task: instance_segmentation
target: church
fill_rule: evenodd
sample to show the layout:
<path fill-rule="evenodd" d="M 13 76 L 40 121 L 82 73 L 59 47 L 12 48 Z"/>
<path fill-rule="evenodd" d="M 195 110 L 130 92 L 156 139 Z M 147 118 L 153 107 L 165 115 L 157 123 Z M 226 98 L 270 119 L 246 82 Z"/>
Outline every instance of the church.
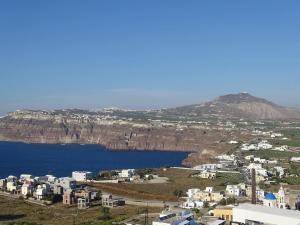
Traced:
<path fill-rule="evenodd" d="M 263 205 L 269 207 L 276 208 L 287 209 L 288 207 L 288 201 L 283 187 L 281 186 L 277 194 L 274 194 L 271 192 L 266 193 L 263 201 Z"/>

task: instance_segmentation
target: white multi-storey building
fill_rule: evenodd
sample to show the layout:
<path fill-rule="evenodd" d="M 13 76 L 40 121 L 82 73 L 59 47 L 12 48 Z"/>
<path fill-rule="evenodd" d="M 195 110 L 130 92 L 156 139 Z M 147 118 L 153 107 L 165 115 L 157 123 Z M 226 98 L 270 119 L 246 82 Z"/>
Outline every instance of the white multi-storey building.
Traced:
<path fill-rule="evenodd" d="M 121 178 L 131 178 L 133 175 L 134 177 L 135 171 L 134 169 L 123 169 L 119 174 L 118 172 L 118 176 Z"/>
<path fill-rule="evenodd" d="M 21 188 L 21 193 L 23 196 L 27 196 L 28 195 L 33 194 L 33 189 L 32 185 L 28 184 L 23 184 Z"/>
<path fill-rule="evenodd" d="M 86 171 L 73 171 L 72 174 L 72 178 L 76 180 L 78 182 L 84 182 L 88 180 L 92 179 L 92 172 Z"/>

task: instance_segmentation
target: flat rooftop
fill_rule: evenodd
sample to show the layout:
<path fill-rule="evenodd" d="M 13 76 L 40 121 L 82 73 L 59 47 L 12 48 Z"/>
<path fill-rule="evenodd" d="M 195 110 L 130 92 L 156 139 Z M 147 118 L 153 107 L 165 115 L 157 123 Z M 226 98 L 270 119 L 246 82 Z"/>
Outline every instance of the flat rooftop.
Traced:
<path fill-rule="evenodd" d="M 236 209 L 240 209 L 255 212 L 264 213 L 272 215 L 278 215 L 287 217 L 292 218 L 299 219 L 300 221 L 300 211 L 293 210 L 289 210 L 277 208 L 273 208 L 260 205 L 255 205 L 247 203 L 243 204 L 240 204 L 240 205 L 233 208 L 233 210 Z"/>

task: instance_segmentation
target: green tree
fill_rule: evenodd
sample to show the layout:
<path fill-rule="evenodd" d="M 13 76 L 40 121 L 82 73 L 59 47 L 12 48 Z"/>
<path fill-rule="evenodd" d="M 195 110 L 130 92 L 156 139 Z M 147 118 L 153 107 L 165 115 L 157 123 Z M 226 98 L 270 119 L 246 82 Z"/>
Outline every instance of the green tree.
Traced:
<path fill-rule="evenodd" d="M 203 204 L 203 208 L 209 208 L 209 204 L 206 200 Z"/>
<path fill-rule="evenodd" d="M 181 190 L 177 190 L 177 189 L 172 193 L 178 198 L 179 198 L 183 196 L 183 191 Z"/>
<path fill-rule="evenodd" d="M 100 189 L 99 192 L 98 190 L 95 198 L 95 200 L 100 200 L 102 196 L 102 193 Z"/>
<path fill-rule="evenodd" d="M 107 220 L 111 219 L 110 210 L 109 208 L 105 207 L 101 207 L 101 214 L 100 219 L 103 220 Z"/>

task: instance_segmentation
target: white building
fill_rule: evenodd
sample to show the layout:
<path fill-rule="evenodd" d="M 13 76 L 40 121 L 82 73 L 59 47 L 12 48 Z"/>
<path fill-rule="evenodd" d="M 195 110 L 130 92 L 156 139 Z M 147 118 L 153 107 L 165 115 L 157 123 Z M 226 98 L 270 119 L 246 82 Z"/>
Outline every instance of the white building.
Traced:
<path fill-rule="evenodd" d="M 282 145 L 284 146 L 275 147 L 274 150 L 280 151 L 284 151 L 288 150 L 288 146 L 286 145 Z"/>
<path fill-rule="evenodd" d="M 12 192 L 17 190 L 17 183 L 13 181 L 8 181 L 6 185 L 6 188 L 8 192 Z"/>
<path fill-rule="evenodd" d="M 253 169 L 257 170 L 258 169 L 262 169 L 262 164 L 252 163 L 250 163 L 247 168 L 249 170 Z"/>
<path fill-rule="evenodd" d="M 217 159 L 221 160 L 230 161 L 234 161 L 235 160 L 235 156 L 232 154 L 233 155 L 228 155 L 224 154 L 222 155 L 216 156 Z"/>
<path fill-rule="evenodd" d="M 266 163 L 266 159 L 263 159 L 259 157 L 254 157 L 253 160 L 254 162 L 261 163 Z"/>
<path fill-rule="evenodd" d="M 237 196 L 237 197 L 241 195 L 242 190 L 240 186 L 238 185 L 227 185 L 226 188 L 226 194 L 233 196 Z"/>
<path fill-rule="evenodd" d="M 259 143 L 258 144 L 258 148 L 261 149 L 271 149 L 273 146 L 270 144 L 269 144 L 267 140 L 263 140 Z"/>
<path fill-rule="evenodd" d="M 279 133 L 272 133 L 271 136 L 271 138 L 282 137 L 283 137 L 283 134 Z"/>
<path fill-rule="evenodd" d="M 36 197 L 38 200 L 42 200 L 44 198 L 45 194 L 47 194 L 49 191 L 49 186 L 46 184 L 41 184 L 43 185 L 38 185 L 35 193 Z"/>
<path fill-rule="evenodd" d="M 280 178 L 282 178 L 283 177 L 285 173 L 285 169 L 279 166 L 275 166 L 277 167 L 274 167 L 274 170 L 278 173 Z"/>
<path fill-rule="evenodd" d="M 189 190 L 185 193 L 187 194 L 188 198 L 192 198 L 193 197 L 195 193 L 197 193 L 201 191 L 199 188 L 195 188 L 191 189 L 187 189 Z"/>
<path fill-rule="evenodd" d="M 233 208 L 233 222 L 237 223 L 250 224 L 263 224 L 270 225 L 268 224 L 277 225 L 300 225 L 300 211 L 285 210 L 277 208 L 272 208 L 259 205 L 247 204 L 241 204 L 238 206 Z"/>
<path fill-rule="evenodd" d="M 54 176 L 52 175 L 46 175 L 47 179 L 49 183 L 56 183 L 54 182 L 58 179 Z"/>
<path fill-rule="evenodd" d="M 295 162 L 300 162 L 300 157 L 291 157 L 290 161 Z"/>
<path fill-rule="evenodd" d="M 25 196 L 33 194 L 33 187 L 29 184 L 23 184 L 21 188 L 21 193 L 24 197 Z"/>
<path fill-rule="evenodd" d="M 0 190 L 2 190 L 6 189 L 7 184 L 7 180 L 5 179 L 0 179 Z"/>
<path fill-rule="evenodd" d="M 241 148 L 241 150 L 246 151 L 255 150 L 266 149 L 264 150 L 269 149 L 271 149 L 273 147 L 267 140 L 263 140 L 257 144 L 247 144 L 247 143 L 242 145 Z"/>
<path fill-rule="evenodd" d="M 251 145 L 247 144 L 243 144 L 241 147 L 241 150 L 246 151 L 255 150 L 259 150 L 258 146 L 255 144 L 249 144 Z"/>
<path fill-rule="evenodd" d="M 204 164 L 196 166 L 192 169 L 197 170 L 204 170 L 211 171 L 211 170 L 215 171 L 216 170 L 221 169 L 223 168 L 223 164 Z"/>
<path fill-rule="evenodd" d="M 249 161 L 254 158 L 254 155 L 248 155 L 243 158 L 248 161 Z"/>
<path fill-rule="evenodd" d="M 12 175 L 11 175 L 6 178 L 7 182 L 17 182 L 17 177 L 16 177 Z"/>
<path fill-rule="evenodd" d="M 183 202 L 181 207 L 187 209 L 203 208 L 204 203 L 202 202 L 204 201 L 193 200 L 189 198 L 184 202 Z"/>
<path fill-rule="evenodd" d="M 25 180 L 32 180 L 34 177 L 32 175 L 28 174 L 21 174 L 20 176 L 20 180 L 24 181 Z"/>
<path fill-rule="evenodd" d="M 279 162 L 276 160 L 267 160 L 267 162 L 265 163 L 270 164 L 277 164 Z"/>
<path fill-rule="evenodd" d="M 118 173 L 118 176 L 121 178 L 131 178 L 133 175 L 134 177 L 135 171 L 134 169 L 122 169 L 124 170 L 120 170 L 122 171 Z"/>
<path fill-rule="evenodd" d="M 250 163 L 248 167 L 247 168 L 250 172 L 253 169 L 255 169 L 257 175 L 260 175 L 266 177 L 268 176 L 268 171 L 262 167 L 262 164 L 254 163 Z"/>
<path fill-rule="evenodd" d="M 62 177 L 64 178 L 59 178 L 55 181 L 55 185 L 57 186 L 61 186 L 65 190 L 75 190 L 76 188 L 76 180 L 72 178 L 68 177 Z"/>
<path fill-rule="evenodd" d="M 218 174 L 214 171 L 209 171 L 203 170 L 205 171 L 201 171 L 198 175 L 198 177 L 205 179 L 216 179 L 216 174 Z"/>
<path fill-rule="evenodd" d="M 92 179 L 92 172 L 86 171 L 73 171 L 72 174 L 72 178 L 78 182 L 86 182 L 88 180 Z"/>

